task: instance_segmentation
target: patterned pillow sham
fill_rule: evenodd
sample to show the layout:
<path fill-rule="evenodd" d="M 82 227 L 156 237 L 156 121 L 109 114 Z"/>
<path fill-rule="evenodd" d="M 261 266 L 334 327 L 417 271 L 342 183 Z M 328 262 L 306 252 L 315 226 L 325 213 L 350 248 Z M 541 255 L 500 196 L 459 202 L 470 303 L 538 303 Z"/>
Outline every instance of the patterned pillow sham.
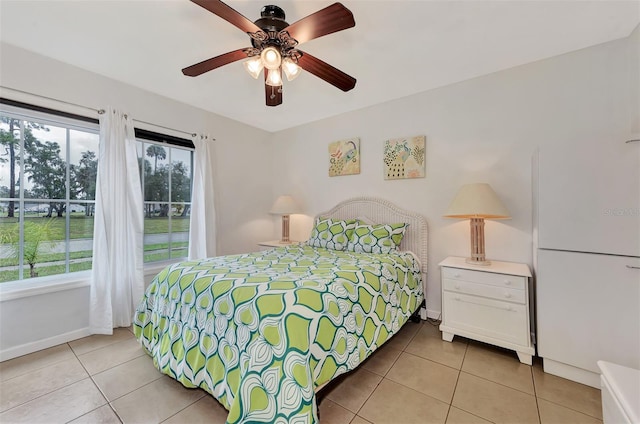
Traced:
<path fill-rule="evenodd" d="M 359 222 L 356 220 L 335 220 L 331 218 L 318 217 L 307 244 L 313 247 L 318 247 L 336 250 L 345 250 L 350 239 L 354 229 Z"/>
<path fill-rule="evenodd" d="M 357 253 L 389 253 L 398 248 L 401 242 L 408 224 L 404 223 L 398 223 L 394 224 L 358 225 L 355 228 L 347 246 L 347 251 L 353 251 Z"/>

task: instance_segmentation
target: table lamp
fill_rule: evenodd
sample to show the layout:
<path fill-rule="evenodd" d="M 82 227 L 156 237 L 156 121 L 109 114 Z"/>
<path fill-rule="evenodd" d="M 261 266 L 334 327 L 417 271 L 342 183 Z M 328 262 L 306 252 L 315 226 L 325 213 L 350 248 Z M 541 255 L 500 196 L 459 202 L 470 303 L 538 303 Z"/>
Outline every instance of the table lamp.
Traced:
<path fill-rule="evenodd" d="M 484 219 L 510 219 L 509 213 L 489 184 L 483 183 L 476 183 L 472 184 L 463 185 L 450 205 L 444 217 L 453 218 L 470 219 L 471 241 L 471 255 L 465 262 L 476 265 L 490 265 L 491 262 L 486 260 L 485 255 L 484 228 Z"/>
<path fill-rule="evenodd" d="M 269 212 L 272 214 L 282 215 L 282 234 L 280 242 L 282 244 L 290 244 L 289 235 L 289 215 L 292 214 L 299 213 L 300 209 L 294 199 L 289 195 L 282 195 L 277 198 Z"/>

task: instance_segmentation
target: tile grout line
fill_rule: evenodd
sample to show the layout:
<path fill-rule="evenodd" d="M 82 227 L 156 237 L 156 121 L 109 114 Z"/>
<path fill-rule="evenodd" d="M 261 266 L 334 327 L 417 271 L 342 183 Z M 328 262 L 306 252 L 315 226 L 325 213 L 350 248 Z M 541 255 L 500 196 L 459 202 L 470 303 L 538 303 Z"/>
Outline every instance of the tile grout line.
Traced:
<path fill-rule="evenodd" d="M 454 390 L 454 394 L 452 398 L 448 414 L 447 415 L 447 420 L 450 411 L 453 406 L 453 397 L 455 397 L 455 392 L 457 388 L 458 382 L 460 377 L 463 372 L 468 375 L 493 383 L 497 384 L 503 387 L 510 389 L 515 390 L 521 393 L 526 394 L 535 398 L 536 402 L 536 407 L 538 414 L 538 423 L 540 423 L 540 417 L 539 412 L 537 408 L 537 397 L 535 394 L 535 384 L 533 381 L 533 373 L 531 376 L 534 387 L 534 395 L 512 387 L 503 384 L 471 373 L 463 370 L 465 360 L 469 350 L 470 345 L 467 340 L 465 351 Z M 493 422 L 489 419 L 476 414 L 456 406 L 457 408 L 486 421 Z M 533 366 L 529 366 L 532 374 L 532 370 Z"/>
<path fill-rule="evenodd" d="M 71 382 L 63 386 L 61 386 L 49 392 L 45 393 L 42 394 L 12 407 L 0 412 L 0 414 L 4 414 L 17 408 L 25 405 L 30 402 L 34 401 L 63 389 L 82 381 L 91 377 L 87 377 Z"/>
<path fill-rule="evenodd" d="M 401 350 L 401 354 L 396 358 L 391 366 L 374 389 L 361 406 L 356 413 L 356 417 L 367 402 L 380 385 L 385 379 L 391 382 L 399 385 L 407 389 L 419 394 L 435 400 L 439 402 L 446 403 L 441 400 L 403 384 L 390 379 L 386 378 L 387 375 L 393 367 L 403 353 L 422 359 L 427 360 L 436 364 L 446 366 L 449 368 L 456 369 L 440 363 L 418 356 L 404 350 L 411 344 L 411 343 L 420 331 L 422 329 L 418 329 L 408 342 L 406 346 Z M 449 408 L 447 412 L 447 416 L 452 403 L 449 403 Z M 455 370 L 459 372 L 461 370 Z M 425 325 L 424 323 L 421 325 Z M 466 354 L 466 347 L 465 352 Z M 457 378 L 456 383 L 457 385 Z M 455 387 L 454 392 L 455 394 Z M 445 420 L 446 423 L 446 417 Z"/>
<path fill-rule="evenodd" d="M 545 401 L 553 404 L 557 406 L 563 407 L 572 411 L 579 413 L 588 417 L 593 418 L 602 422 L 604 420 L 601 418 L 582 411 L 561 403 L 548 399 L 544 397 L 539 397 L 537 393 L 537 389 L 535 375 L 533 369 L 535 367 L 531 366 L 533 384 L 534 386 L 534 391 L 536 399 L 536 404 L 539 405 L 538 399 L 546 400 Z M 538 410 L 539 412 L 539 406 Z M 561 378 L 563 377 L 558 377 Z M 570 381 L 572 380 L 567 380 Z M 587 386 L 590 387 L 592 386 Z"/>
<path fill-rule="evenodd" d="M 168 417 L 160 422 L 159 424 L 161 424 L 169 420 L 173 417 L 177 415 L 188 408 L 200 401 L 206 396 L 209 396 L 214 397 L 211 395 L 202 389 L 203 388 L 198 387 L 197 390 L 204 392 L 204 395 L 197 399 L 193 402 L 187 405 L 183 408 Z M 219 401 L 215 400 L 219 403 Z"/>
<path fill-rule="evenodd" d="M 467 341 L 465 348 L 462 361 L 460 365 L 460 369 L 456 370 L 458 371 L 456 378 L 456 381 L 454 387 L 451 399 L 449 403 L 449 407 L 447 411 L 447 414 L 445 418 L 445 423 L 446 423 L 449 417 L 451 410 L 453 406 L 453 402 L 458 385 L 458 384 L 464 363 L 468 349 L 469 345 Z"/>
<path fill-rule="evenodd" d="M 461 371 L 461 367 L 460 369 L 454 367 L 437 361 L 432 359 L 423 357 L 419 355 L 415 354 L 411 352 L 402 351 L 402 353 L 405 353 L 414 357 L 417 358 L 428 361 L 434 364 L 446 367 L 455 371 Z"/>
<path fill-rule="evenodd" d="M 532 382 L 534 394 L 534 396 L 536 404 L 536 409 L 538 416 L 538 422 L 540 423 L 542 422 L 541 417 L 540 409 L 537 392 L 536 387 L 535 379 L 533 369 L 533 363 L 530 369 Z"/>
<path fill-rule="evenodd" d="M 384 379 L 385 380 L 386 376 L 390 371 L 403 353 L 405 352 L 406 346 L 407 348 L 421 329 L 420 327 L 411 337 L 401 351 L 401 354 L 394 360 L 392 364 L 379 381 L 369 395 L 355 413 L 354 419 L 356 415 L 357 416 L 367 402 L 375 392 L 378 388 Z M 419 326 L 422 327 L 423 323 Z M 374 374 L 379 375 L 375 373 L 371 372 Z M 388 381 L 393 381 L 392 379 Z"/>
<path fill-rule="evenodd" d="M 511 389 L 516 391 L 533 397 L 538 397 L 535 393 L 535 387 L 534 390 L 534 394 L 529 393 L 524 391 L 523 390 L 512 387 L 499 382 L 480 376 L 477 375 L 467 371 L 463 371 L 462 368 L 460 371 L 472 376 L 483 380 L 492 383 L 499 385 L 505 388 Z"/>
<path fill-rule="evenodd" d="M 51 391 L 42 394 L 33 398 L 20 403 L 0 412 L 0 414 L 4 414 L 14 409 L 25 405 L 28 403 L 36 400 L 56 392 L 60 390 L 71 386 L 90 377 L 87 372 L 87 377 L 81 378 L 75 381 L 70 382 Z M 71 359 L 71 358 L 53 363 L 48 366 L 34 370 L 28 372 L 33 372 L 42 370 L 49 367 Z M 4 381 L 9 381 L 15 378 L 26 375 L 27 373 L 20 375 Z M 80 361 L 76 358 L 86 373 L 86 370 Z"/>
<path fill-rule="evenodd" d="M 74 355 L 89 377 L 91 381 L 103 397 L 109 407 L 121 423 L 124 423 L 124 421 L 117 412 L 103 391 L 86 368 L 74 350 L 69 345 Z M 94 411 L 99 408 L 95 408 L 94 410 L 87 412 L 87 414 Z M 111 344 L 104 346 L 105 347 L 110 346 Z M 73 419 L 81 418 L 77 417 Z M 99 349 L 95 349 L 94 351 Z M 110 369 L 114 367 L 108 368 Z M 105 405 L 99 406 L 101 407 Z M 88 353 L 90 352 L 85 352 Z M 103 370 L 106 371 L 108 370 Z"/>
<path fill-rule="evenodd" d="M 50 363 L 43 366 L 38 367 L 14 376 L 8 379 L 4 380 L 0 380 L 0 383 L 11 380 L 15 378 L 23 376 L 31 372 L 42 370 L 51 366 L 58 364 L 72 358 L 68 358 L 66 359 L 61 359 Z M 60 346 L 64 345 L 68 345 L 68 343 L 61 343 L 61 344 L 47 348 L 25 355 L 20 356 L 2 362 L 4 363 L 12 360 L 25 357 L 31 354 L 37 353 Z M 74 351 L 68 346 L 72 353 Z"/>
<path fill-rule="evenodd" d="M 553 404 L 557 406 L 562 407 L 569 410 L 583 415 L 587 417 L 592 418 L 601 422 L 603 421 L 601 418 L 571 407 L 564 404 L 560 403 L 547 399 L 543 397 L 538 398 L 536 395 L 536 399 L 540 399 Z"/>
<path fill-rule="evenodd" d="M 166 375 L 156 369 L 159 377 L 135 389 L 123 394 L 112 400 L 108 399 L 106 394 L 100 387 L 91 374 L 85 369 L 94 384 L 100 392 L 107 402 L 109 406 L 121 423 L 124 423 L 124 419 L 119 415 L 116 409 L 113 405 L 114 402 L 142 388 L 152 384 L 166 376 Z M 95 374 L 96 376 L 105 372 L 143 357 L 149 356 L 145 351 L 143 355 L 129 359 L 121 363 L 101 371 Z M 199 401 L 205 396 L 209 394 L 205 392 L 200 388 L 196 388 L 204 393 L 202 396 L 162 421 L 163 422 L 169 419 Z M 83 354 L 92 352 L 127 340 L 129 339 L 123 339 L 84 353 Z M 127 328 L 127 331 L 133 335 L 135 340 L 135 336 L 132 331 Z M 82 363 L 78 357 L 78 360 L 84 368 Z"/>
<path fill-rule="evenodd" d="M 81 339 L 77 339 L 66 343 L 76 356 L 80 355 L 80 356 L 91 353 L 96 351 L 113 345 L 127 340 L 127 338 L 121 339 L 116 339 L 107 344 L 92 349 L 78 354 L 75 350 L 70 344 L 78 340 L 82 340 L 82 337 Z M 94 334 L 84 337 L 85 338 L 94 336 L 98 335 L 99 336 L 108 336 L 110 335 L 98 334 Z M 112 335 L 109 337 L 113 337 L 113 333 Z"/>

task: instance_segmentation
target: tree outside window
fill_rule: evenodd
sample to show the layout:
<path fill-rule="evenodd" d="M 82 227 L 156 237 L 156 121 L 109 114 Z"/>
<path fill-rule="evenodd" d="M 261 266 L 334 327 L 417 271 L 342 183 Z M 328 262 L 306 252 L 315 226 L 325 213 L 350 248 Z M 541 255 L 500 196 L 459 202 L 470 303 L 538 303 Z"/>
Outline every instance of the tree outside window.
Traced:
<path fill-rule="evenodd" d="M 145 262 L 153 262 L 187 257 L 188 248 L 189 219 L 190 215 L 193 150 L 164 144 L 159 144 L 140 139 L 138 147 L 138 154 L 144 198 L 144 233 Z"/>
<path fill-rule="evenodd" d="M 5 114 L 0 117 L 0 282 L 73 272 L 90 269 L 92 256 L 93 219 L 98 142 L 97 125 L 81 122 L 71 125 L 56 122 L 54 115 L 51 121 L 30 121 Z"/>

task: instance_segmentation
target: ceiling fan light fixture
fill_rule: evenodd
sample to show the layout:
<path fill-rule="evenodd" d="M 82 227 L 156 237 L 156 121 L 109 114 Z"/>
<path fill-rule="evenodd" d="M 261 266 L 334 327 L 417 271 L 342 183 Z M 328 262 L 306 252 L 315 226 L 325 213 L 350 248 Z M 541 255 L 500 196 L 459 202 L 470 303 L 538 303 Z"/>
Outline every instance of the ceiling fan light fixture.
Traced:
<path fill-rule="evenodd" d="M 285 58 L 282 62 L 282 68 L 285 74 L 288 81 L 292 81 L 300 75 L 301 69 L 294 61 L 289 58 Z"/>
<path fill-rule="evenodd" d="M 305 42 L 354 27 L 355 21 L 352 12 L 339 2 L 334 3 L 290 24 L 285 21 L 285 13 L 280 7 L 273 5 L 266 5 L 261 12 L 261 17 L 253 22 L 225 3 L 226 0 L 189 0 L 238 28 L 249 37 L 251 45 L 245 48 L 240 48 L 202 61 L 182 69 L 184 76 L 195 77 L 237 61 L 244 61 L 243 65 L 249 74 L 256 80 L 264 70 L 265 101 L 267 106 L 277 106 L 282 104 L 282 76 L 283 70 L 289 82 L 295 79 L 303 70 L 345 92 L 355 88 L 356 79 L 323 61 L 298 49 L 298 45 Z"/>
<path fill-rule="evenodd" d="M 267 76 L 265 83 L 270 86 L 274 87 L 278 87 L 282 85 L 281 69 L 275 69 L 273 70 L 269 70 Z"/>
<path fill-rule="evenodd" d="M 271 46 L 266 48 L 262 51 L 260 56 L 262 63 L 264 67 L 270 70 L 274 70 L 279 68 L 281 64 L 282 60 L 280 52 L 275 47 Z"/>
<path fill-rule="evenodd" d="M 257 56 L 244 62 L 243 64 L 246 70 L 254 79 L 258 78 L 263 68 L 261 57 Z"/>

